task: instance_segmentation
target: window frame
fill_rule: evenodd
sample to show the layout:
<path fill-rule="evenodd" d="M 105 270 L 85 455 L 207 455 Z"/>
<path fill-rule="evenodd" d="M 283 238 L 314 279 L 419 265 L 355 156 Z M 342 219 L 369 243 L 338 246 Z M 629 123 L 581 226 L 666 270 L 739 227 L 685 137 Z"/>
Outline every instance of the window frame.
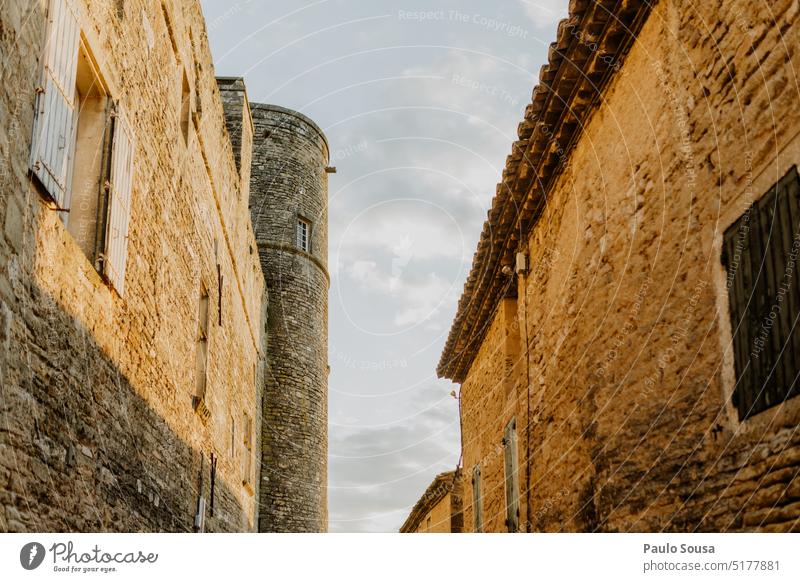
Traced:
<path fill-rule="evenodd" d="M 303 216 L 298 214 L 296 218 L 295 227 L 295 245 L 302 251 L 308 253 L 312 253 L 312 247 L 311 243 L 312 237 L 312 231 L 313 225 L 311 221 Z M 301 233 L 301 228 L 304 231 Z"/>

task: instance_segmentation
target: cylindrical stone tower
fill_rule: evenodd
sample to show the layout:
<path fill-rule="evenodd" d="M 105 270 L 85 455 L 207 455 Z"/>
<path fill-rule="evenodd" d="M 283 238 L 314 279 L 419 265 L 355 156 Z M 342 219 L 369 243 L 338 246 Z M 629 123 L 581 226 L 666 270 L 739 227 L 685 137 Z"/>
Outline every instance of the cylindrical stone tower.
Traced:
<path fill-rule="evenodd" d="M 268 289 L 267 364 L 263 403 L 262 454 L 260 490 L 259 532 L 302 532 L 327 530 L 327 402 L 328 362 L 327 344 L 329 275 L 327 269 L 328 237 L 327 208 L 329 147 L 325 136 L 315 123 L 302 114 L 275 105 L 251 104 L 254 129 L 250 189 L 250 208 L 262 266 Z"/>

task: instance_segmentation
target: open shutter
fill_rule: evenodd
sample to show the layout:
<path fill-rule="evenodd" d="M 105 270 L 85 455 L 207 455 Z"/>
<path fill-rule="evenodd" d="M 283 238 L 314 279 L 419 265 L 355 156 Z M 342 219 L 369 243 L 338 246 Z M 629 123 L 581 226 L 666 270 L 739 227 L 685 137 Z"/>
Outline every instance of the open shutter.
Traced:
<path fill-rule="evenodd" d="M 475 533 L 482 533 L 482 505 L 481 482 L 481 470 L 479 465 L 476 465 L 473 469 L 472 481 L 473 503 L 473 528 Z"/>
<path fill-rule="evenodd" d="M 51 0 L 48 12 L 47 34 L 44 58 L 44 70 L 41 90 L 37 98 L 30 166 L 33 173 L 60 208 L 66 208 L 69 201 L 70 156 L 74 140 L 75 88 L 80 31 L 76 10 L 71 0 Z"/>
<path fill-rule="evenodd" d="M 109 213 L 106 237 L 106 248 L 105 273 L 109 281 L 119 294 L 123 295 L 127 252 L 127 243 L 130 212 L 135 143 L 132 130 L 123 112 L 117 107 L 114 116 L 114 125 L 109 193 Z"/>

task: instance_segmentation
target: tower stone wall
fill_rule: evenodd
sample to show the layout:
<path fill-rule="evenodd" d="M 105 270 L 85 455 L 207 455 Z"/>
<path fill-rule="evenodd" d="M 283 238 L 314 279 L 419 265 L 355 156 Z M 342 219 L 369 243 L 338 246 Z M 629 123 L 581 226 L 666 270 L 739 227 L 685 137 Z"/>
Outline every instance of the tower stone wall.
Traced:
<path fill-rule="evenodd" d="M 329 150 L 326 138 L 317 125 L 302 114 L 273 105 L 251 104 L 254 130 L 250 206 L 260 259 L 269 295 L 267 334 L 268 366 L 264 385 L 259 531 L 327 531 L 327 382 L 328 378 L 327 341 L 329 275 L 327 269 L 328 232 L 327 227 L 327 167 Z M 308 250 L 301 248 L 297 233 L 299 219 L 310 225 Z"/>

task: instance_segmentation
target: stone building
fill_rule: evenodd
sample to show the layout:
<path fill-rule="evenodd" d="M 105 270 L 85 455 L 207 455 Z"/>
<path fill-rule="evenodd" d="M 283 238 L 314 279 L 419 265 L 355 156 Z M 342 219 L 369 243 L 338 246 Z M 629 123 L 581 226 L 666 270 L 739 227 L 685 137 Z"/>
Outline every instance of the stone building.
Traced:
<path fill-rule="evenodd" d="M 400 533 L 459 533 L 463 531 L 462 496 L 463 489 L 461 481 L 461 475 L 457 470 L 438 474 L 434 480 L 414 506 L 408 517 L 400 529 Z"/>
<path fill-rule="evenodd" d="M 237 79 L 216 79 L 200 2 L 39 0 L 4 3 L 0 11 L 0 42 L 3 82 L 0 110 L 0 531 L 257 531 L 261 512 L 272 502 L 260 493 L 262 416 L 267 380 L 267 292 L 260 253 L 264 234 L 255 233 L 250 210 L 251 163 L 256 136 L 243 84 Z M 298 419 L 273 416 L 270 422 L 294 426 Z M 315 228 L 325 231 L 322 214 Z"/>
<path fill-rule="evenodd" d="M 327 268 L 328 242 L 327 221 L 327 181 L 329 150 L 325 135 L 314 122 L 302 114 L 274 105 L 251 104 L 255 129 L 255 143 L 250 185 L 252 219 L 256 229 L 257 244 L 270 298 L 268 313 L 268 364 L 265 382 L 263 411 L 260 531 L 325 531 L 327 527 L 327 386 L 329 368 L 327 343 L 329 274 Z"/>
<path fill-rule="evenodd" d="M 796 72 L 800 66 L 800 5 L 797 0 L 653 1 L 571 0 L 569 18 L 561 22 L 491 206 L 437 373 L 460 384 L 466 531 L 796 531 L 800 528 L 800 357 L 798 256 L 800 252 L 800 115 Z"/>

